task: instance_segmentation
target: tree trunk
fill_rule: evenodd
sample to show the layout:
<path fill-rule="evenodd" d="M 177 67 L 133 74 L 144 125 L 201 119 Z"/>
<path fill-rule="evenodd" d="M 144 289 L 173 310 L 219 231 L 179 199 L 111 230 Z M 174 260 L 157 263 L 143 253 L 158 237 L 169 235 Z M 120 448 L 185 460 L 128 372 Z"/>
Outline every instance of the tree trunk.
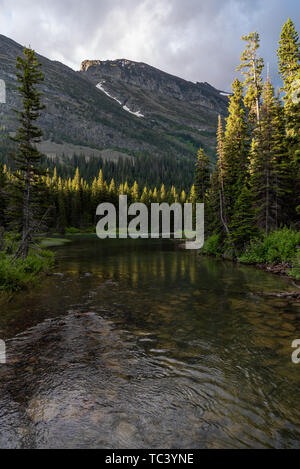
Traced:
<path fill-rule="evenodd" d="M 228 226 L 227 224 L 224 216 L 223 203 L 223 195 L 221 190 L 219 191 L 220 209 L 220 214 L 221 220 L 227 234 L 228 236 L 229 232 Z"/>
<path fill-rule="evenodd" d="M 24 193 L 23 208 L 23 228 L 22 232 L 21 251 L 21 255 L 24 260 L 28 255 L 30 236 L 29 234 L 30 230 L 30 170 L 31 169 L 27 168 L 25 183 Z"/>

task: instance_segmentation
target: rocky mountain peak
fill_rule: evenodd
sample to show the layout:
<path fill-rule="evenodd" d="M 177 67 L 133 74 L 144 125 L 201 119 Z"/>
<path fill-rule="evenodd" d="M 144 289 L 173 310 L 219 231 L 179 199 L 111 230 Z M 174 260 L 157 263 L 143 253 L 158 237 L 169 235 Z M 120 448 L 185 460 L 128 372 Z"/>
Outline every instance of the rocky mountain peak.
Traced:
<path fill-rule="evenodd" d="M 123 58 L 115 60 L 83 60 L 80 71 L 76 72 L 65 65 L 38 55 L 46 79 L 40 87 L 43 94 L 42 98 L 46 107 L 39 121 L 48 148 L 52 145 L 53 153 L 59 154 L 57 148 L 61 147 L 63 155 L 70 151 L 82 154 L 84 146 L 89 151 L 120 150 L 125 154 L 133 155 L 174 156 L 174 158 L 185 158 L 194 159 L 198 149 L 202 147 L 213 159 L 215 154 L 215 136 L 218 113 L 225 117 L 227 113 L 228 97 L 206 83 L 194 83 L 167 73 L 147 64 Z M 14 132 L 18 124 L 13 109 L 18 109 L 20 105 L 20 96 L 17 89 L 15 64 L 17 55 L 23 55 L 23 46 L 0 34 L 0 78 L 6 82 L 7 100 L 2 106 L 0 116 L 0 129 L 6 134 Z"/>
<path fill-rule="evenodd" d="M 197 106 L 203 106 L 207 108 L 214 109 L 221 114 L 226 112 L 228 101 L 227 97 L 208 83 L 192 82 L 172 75 L 142 62 L 135 62 L 127 59 L 105 60 L 86 60 L 82 62 L 80 72 L 82 74 L 95 85 L 105 80 L 109 92 L 112 91 L 118 95 L 118 99 L 123 98 L 122 93 L 130 91 L 131 96 L 138 90 L 144 90 L 151 93 L 160 94 L 181 101 L 188 102 Z M 128 86 L 132 88 L 129 91 Z"/>
<path fill-rule="evenodd" d="M 88 72 L 89 67 L 94 66 L 102 65 L 100 60 L 83 60 L 80 67 L 80 71 L 86 72 L 87 70 Z"/>
<path fill-rule="evenodd" d="M 126 59 L 108 60 L 102 61 L 98 59 L 95 60 L 86 60 L 82 61 L 80 68 L 81 73 L 82 72 L 87 72 L 90 67 L 96 68 L 97 67 L 105 68 L 110 67 L 126 68 L 131 67 L 137 65 L 143 66 L 146 64 L 136 62 Z"/>

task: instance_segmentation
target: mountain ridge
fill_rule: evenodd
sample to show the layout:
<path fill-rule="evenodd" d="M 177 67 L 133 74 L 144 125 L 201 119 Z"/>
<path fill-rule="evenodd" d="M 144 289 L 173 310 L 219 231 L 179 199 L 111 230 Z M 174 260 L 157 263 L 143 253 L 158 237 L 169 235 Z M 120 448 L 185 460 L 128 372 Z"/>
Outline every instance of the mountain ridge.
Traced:
<path fill-rule="evenodd" d="M 120 59 L 113 61 L 83 61 L 79 71 L 75 71 L 62 63 L 37 54 L 46 80 L 40 87 L 46 107 L 39 121 L 46 141 L 58 144 L 84 146 L 101 150 L 110 149 L 134 156 L 135 154 L 172 155 L 176 158 L 195 158 L 196 151 L 201 145 L 207 151 L 213 161 L 215 152 L 215 134 L 218 113 L 226 117 L 227 107 L 227 97 L 207 83 L 193 83 L 162 71 L 144 63 Z M 0 107 L 0 118 L 1 138 L 16 129 L 17 123 L 13 109 L 20 106 L 15 73 L 15 57 L 22 54 L 23 46 L 6 36 L 0 35 L 0 78 L 5 79 L 7 92 L 7 102 Z"/>
<path fill-rule="evenodd" d="M 201 83 L 199 82 L 194 83 L 161 70 L 143 62 L 138 62 L 126 59 L 107 60 L 103 61 L 97 59 L 95 60 L 84 60 L 81 64 L 80 69 L 80 73 L 84 74 L 95 84 L 97 79 L 109 77 L 113 80 L 122 81 L 127 84 L 134 85 L 144 89 L 161 92 L 171 96 L 180 100 L 187 98 L 190 103 L 197 104 L 205 107 L 212 108 L 214 104 L 217 110 L 224 113 L 227 106 L 227 99 L 224 92 L 218 90 L 206 82 Z"/>

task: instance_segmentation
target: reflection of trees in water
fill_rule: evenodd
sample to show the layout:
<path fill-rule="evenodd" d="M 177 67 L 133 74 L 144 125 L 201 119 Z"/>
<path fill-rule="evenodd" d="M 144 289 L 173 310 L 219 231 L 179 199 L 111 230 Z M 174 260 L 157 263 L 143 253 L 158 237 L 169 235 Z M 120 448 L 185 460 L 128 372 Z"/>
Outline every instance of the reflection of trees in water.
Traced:
<path fill-rule="evenodd" d="M 229 342 L 228 351 L 232 349 L 230 340 L 234 346 L 240 341 L 241 354 L 247 355 L 250 347 L 254 355 L 264 348 L 267 352 L 284 355 L 288 353 L 288 336 L 295 333 L 294 321 L 284 315 L 285 310 L 293 313 L 293 308 L 272 298 L 265 299 L 252 293 L 266 289 L 277 290 L 281 281 L 271 275 L 246 266 L 237 266 L 230 262 L 200 256 L 194 252 L 173 250 L 173 245 L 163 244 L 151 245 L 151 241 L 139 242 L 124 242 L 120 250 L 119 241 L 112 241 L 107 244 L 92 241 L 84 254 L 79 249 L 71 254 L 72 261 L 67 263 L 67 270 L 81 275 L 85 269 L 95 275 L 91 278 L 79 282 L 76 288 L 83 294 L 86 290 L 95 286 L 95 276 L 100 287 L 108 278 L 119 283 L 107 287 L 106 292 L 102 290 L 97 299 L 100 305 L 104 295 L 109 303 L 111 293 L 118 297 L 117 302 L 124 304 L 125 309 L 131 309 L 133 315 L 148 312 L 144 321 L 149 317 L 160 322 L 160 328 L 173 329 L 187 328 L 186 324 L 192 325 L 191 336 L 198 330 L 205 330 L 213 339 L 217 347 L 222 347 L 224 340 Z"/>
<path fill-rule="evenodd" d="M 39 356 L 56 358 L 52 363 L 55 373 L 59 362 L 73 352 L 82 373 L 91 370 L 91 376 L 95 376 L 94 365 L 98 363 L 101 376 L 94 380 L 96 392 L 107 371 L 108 378 L 103 397 L 112 389 L 112 377 L 119 375 L 131 377 L 137 372 L 136 386 L 123 393 L 128 407 L 128 396 L 139 386 L 144 386 L 143 393 L 153 388 L 155 397 L 162 397 L 159 407 L 163 404 L 168 408 L 168 395 L 178 397 L 177 415 L 196 417 L 193 423 L 189 423 L 187 433 L 190 437 L 193 426 L 198 430 L 202 424 L 210 427 L 204 434 L 211 437 L 211 446 L 217 441 L 214 429 L 220 429 L 219 442 L 241 445 L 246 442 L 258 446 L 265 440 L 274 446 L 299 440 L 299 373 L 291 361 L 291 340 L 300 334 L 296 307 L 280 299 L 255 295 L 255 291 L 280 289 L 281 280 L 252 268 L 236 266 L 232 263 L 200 256 L 196 253 L 173 249 L 171 244 L 160 245 L 119 241 L 107 243 L 85 242 L 58 248 L 61 255 L 57 268 L 66 273 L 61 277 L 49 277 L 37 292 L 23 293 L 20 302 L 16 297 L 7 314 L 16 317 L 11 311 L 19 305 L 19 314 L 27 317 L 34 314 L 34 322 L 42 322 L 43 315 L 49 318 L 49 310 L 57 316 L 61 310 L 66 317 L 54 322 L 55 330 L 45 323 L 44 342 L 39 341 Z M 36 347 L 27 351 L 18 344 L 17 353 L 35 354 Z M 84 368 L 76 353 L 82 346 L 85 364 Z M 69 307 L 84 314 L 65 315 Z M 71 367 L 65 370 L 76 384 Z M 117 381 L 116 392 L 125 388 L 123 380 L 121 386 Z M 24 381 L 20 379 L 20 393 L 24 388 Z M 141 407 L 139 398 L 134 412 Z M 30 383 L 34 392 L 36 380 Z M 28 367 L 28 355 L 23 365 Z M 152 394 L 146 402 L 151 404 Z M 53 357 L 48 351 L 53 347 Z M 59 347 L 65 348 L 62 355 Z"/>

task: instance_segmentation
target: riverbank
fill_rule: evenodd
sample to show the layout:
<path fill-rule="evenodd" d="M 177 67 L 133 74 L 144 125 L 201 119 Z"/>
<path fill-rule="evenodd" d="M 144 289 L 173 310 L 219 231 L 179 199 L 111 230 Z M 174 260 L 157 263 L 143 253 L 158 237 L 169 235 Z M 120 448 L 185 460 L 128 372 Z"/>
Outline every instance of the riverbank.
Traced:
<path fill-rule="evenodd" d="M 300 233 L 299 231 L 284 227 L 284 228 L 274 231 L 267 235 L 263 234 L 256 238 L 252 239 L 243 252 L 236 253 L 223 241 L 220 234 L 214 234 L 207 239 L 201 251 L 201 254 L 224 258 L 241 264 L 252 265 L 259 269 L 275 274 L 291 278 L 295 281 L 300 281 Z"/>
<path fill-rule="evenodd" d="M 17 259 L 12 255 L 1 253 L 0 256 L 0 292 L 4 292 L 11 293 L 26 288 L 33 282 L 34 282 L 39 275 L 49 272 L 53 266 L 54 262 L 54 254 L 50 251 L 44 249 L 36 253 L 32 253 L 25 259 Z"/>
<path fill-rule="evenodd" d="M 281 263 L 273 263 L 269 264 L 264 263 L 250 264 L 248 265 L 252 265 L 259 269 L 264 271 L 269 272 L 275 275 L 279 275 L 294 281 L 295 283 L 300 285 L 300 281 L 296 278 L 289 274 L 293 268 L 293 267 L 292 263 L 283 262 Z"/>
<path fill-rule="evenodd" d="M 18 242 L 13 234 L 9 233 L 5 236 L 3 248 L 0 252 L 0 293 L 10 293 L 27 288 L 38 279 L 40 275 L 49 273 L 53 267 L 55 259 L 54 253 L 46 248 L 62 245 L 70 241 L 65 238 L 58 238 L 38 237 L 36 240 L 37 245 L 35 249 L 31 249 L 27 258 L 25 259 L 15 257 L 15 253 L 17 250 Z"/>

